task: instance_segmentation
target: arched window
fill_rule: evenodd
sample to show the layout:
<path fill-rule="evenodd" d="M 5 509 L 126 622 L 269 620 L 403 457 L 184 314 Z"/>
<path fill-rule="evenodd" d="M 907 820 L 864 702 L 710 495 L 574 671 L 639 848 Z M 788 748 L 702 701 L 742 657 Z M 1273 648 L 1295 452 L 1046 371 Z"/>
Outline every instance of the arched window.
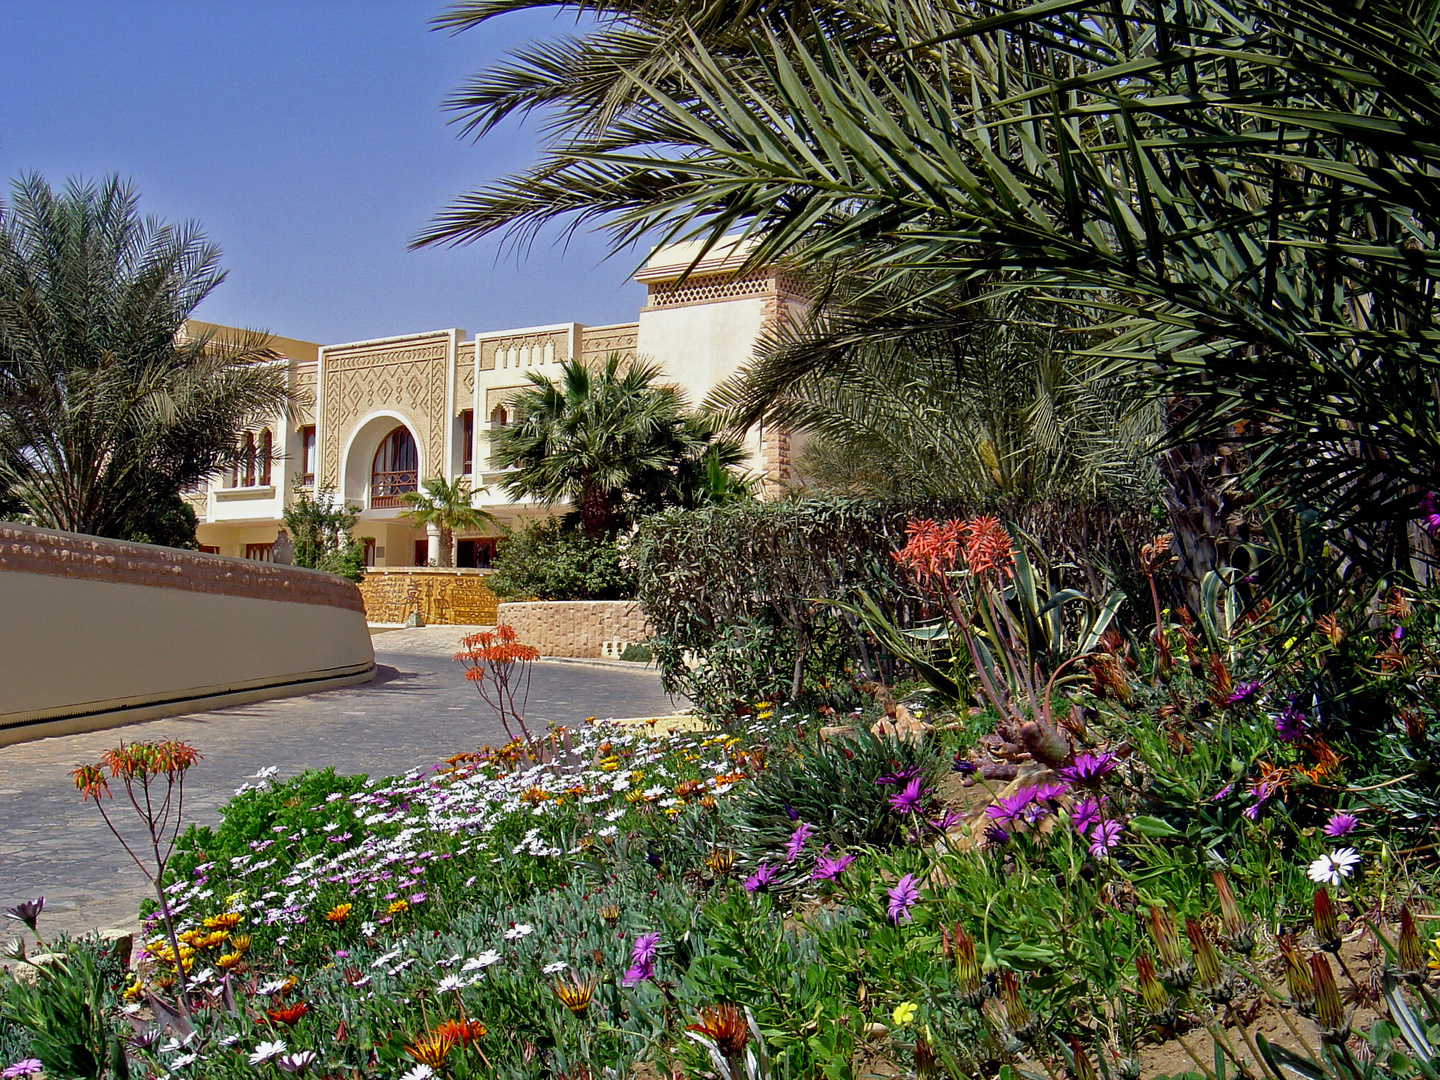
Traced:
<path fill-rule="evenodd" d="M 388 508 L 405 505 L 400 495 L 418 490 L 418 452 L 413 436 L 404 425 L 395 428 L 382 440 L 375 454 L 372 465 L 371 492 L 371 508 Z"/>
<path fill-rule="evenodd" d="M 259 441 L 257 466 L 260 486 L 267 487 L 271 484 L 271 474 L 273 442 L 271 431 L 267 428 L 262 433 Z"/>
<path fill-rule="evenodd" d="M 492 427 L 505 427 L 509 422 L 509 418 L 506 406 L 502 404 L 495 407 L 490 416 L 490 423 Z"/>
<path fill-rule="evenodd" d="M 242 451 L 243 481 L 245 487 L 255 487 L 256 475 L 256 446 L 253 433 L 247 432 L 245 436 Z"/>

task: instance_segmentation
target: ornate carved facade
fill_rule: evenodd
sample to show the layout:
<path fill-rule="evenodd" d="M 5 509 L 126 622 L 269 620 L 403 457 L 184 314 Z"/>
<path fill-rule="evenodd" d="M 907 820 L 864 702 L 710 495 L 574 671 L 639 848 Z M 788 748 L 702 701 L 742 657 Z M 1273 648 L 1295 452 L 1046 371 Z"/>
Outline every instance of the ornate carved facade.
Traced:
<path fill-rule="evenodd" d="M 275 447 L 273 470 L 239 470 L 190 495 L 201 516 L 200 542 L 218 553 L 266 558 L 272 553 L 283 511 L 298 485 L 320 495 L 331 493 L 362 509 L 355 534 L 366 538 L 368 558 L 377 566 L 414 566 L 435 558 L 435 539 L 400 519 L 404 492 L 433 477 L 468 478 L 479 504 L 509 526 L 553 509 L 508 499 L 489 461 L 489 439 L 494 426 L 515 420 L 508 405 L 534 374 L 549 375 L 572 356 L 596 364 L 613 354 L 653 362 L 696 403 L 747 361 L 759 336 L 804 303 L 793 283 L 769 270 L 740 269 L 744 251 L 725 250 L 696 264 L 684 246 L 659 249 L 636 278 L 647 285 L 648 299 L 636 322 L 600 326 L 566 323 L 468 334 L 454 329 L 326 346 L 281 339 L 296 397 L 296 409 L 253 435 L 258 444 Z M 777 493 L 789 480 L 790 437 L 783 431 L 752 432 L 753 468 L 763 476 L 766 492 Z M 494 539 L 466 536 L 458 549 L 462 564 L 485 566 Z"/>

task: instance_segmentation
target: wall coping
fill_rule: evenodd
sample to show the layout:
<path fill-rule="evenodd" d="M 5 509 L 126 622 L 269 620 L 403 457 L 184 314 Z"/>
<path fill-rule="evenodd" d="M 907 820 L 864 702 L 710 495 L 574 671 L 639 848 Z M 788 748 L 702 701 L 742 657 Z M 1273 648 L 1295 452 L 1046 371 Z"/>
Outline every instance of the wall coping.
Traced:
<path fill-rule="evenodd" d="M 18 572 L 74 579 L 158 587 L 247 598 L 323 605 L 364 612 L 363 601 L 354 583 L 323 571 L 39 528 L 11 522 L 0 522 L 0 572 Z"/>
<path fill-rule="evenodd" d="M 365 576 L 382 576 L 387 574 L 400 575 L 419 575 L 428 574 L 432 575 L 465 576 L 471 575 L 483 577 L 494 573 L 493 569 L 441 567 L 366 567 Z"/>

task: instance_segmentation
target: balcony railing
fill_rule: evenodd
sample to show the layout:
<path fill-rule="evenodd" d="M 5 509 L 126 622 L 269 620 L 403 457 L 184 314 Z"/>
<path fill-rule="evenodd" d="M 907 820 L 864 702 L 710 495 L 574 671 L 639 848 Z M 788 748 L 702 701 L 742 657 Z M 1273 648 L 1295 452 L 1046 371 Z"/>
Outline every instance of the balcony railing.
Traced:
<path fill-rule="evenodd" d="M 370 506 L 373 510 L 399 507 L 406 504 L 401 495 L 418 490 L 418 470 L 405 470 L 404 471 L 378 472 L 372 474 Z"/>

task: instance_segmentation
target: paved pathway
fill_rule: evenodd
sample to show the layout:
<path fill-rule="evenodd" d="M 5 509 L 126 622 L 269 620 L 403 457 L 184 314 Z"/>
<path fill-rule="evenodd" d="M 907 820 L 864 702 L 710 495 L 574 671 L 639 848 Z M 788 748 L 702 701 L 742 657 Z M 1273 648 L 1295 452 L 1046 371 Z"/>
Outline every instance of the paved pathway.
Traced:
<path fill-rule="evenodd" d="M 47 897 L 42 929 L 72 931 L 130 924 L 148 885 L 110 834 L 92 805 L 82 804 L 68 774 L 75 765 L 93 760 L 118 742 L 178 738 L 194 744 L 204 756 L 186 787 L 186 821 L 214 824 L 218 807 L 259 770 L 276 765 L 280 779 L 310 768 L 330 766 L 343 773 L 393 774 L 440 760 L 454 752 L 504 740 L 504 733 L 451 657 L 460 631 L 449 626 L 379 633 L 375 639 L 379 678 L 365 685 L 153 721 L 97 732 L 52 738 L 0 748 L 0 909 L 41 894 Z M 587 717 L 664 716 L 678 707 L 662 691 L 654 670 L 544 661 L 535 666 L 527 720 L 577 722 Z"/>

